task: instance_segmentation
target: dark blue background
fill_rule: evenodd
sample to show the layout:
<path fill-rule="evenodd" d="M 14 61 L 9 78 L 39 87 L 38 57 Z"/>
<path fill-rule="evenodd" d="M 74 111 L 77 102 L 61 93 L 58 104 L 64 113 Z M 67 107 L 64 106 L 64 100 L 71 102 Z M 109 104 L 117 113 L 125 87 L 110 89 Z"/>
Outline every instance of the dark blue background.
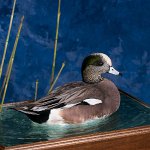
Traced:
<path fill-rule="evenodd" d="M 60 68 L 63 61 L 65 61 L 66 65 L 58 81 L 56 86 L 72 81 L 81 80 L 80 68 L 83 58 L 89 54 L 95 52 L 101 52 L 105 53 L 111 57 L 115 68 L 121 71 L 124 75 L 123 77 L 119 77 L 111 75 L 106 75 L 117 84 L 116 85 L 125 91 L 141 99 L 146 102 L 150 103 L 150 94 L 149 90 L 150 86 L 150 30 L 150 0 L 62 0 L 61 5 L 61 13 L 57 59 L 56 74 Z M 25 16 L 22 32 L 20 37 L 9 86 L 7 94 L 7 102 L 14 101 L 19 101 L 27 99 L 32 99 L 34 96 L 35 83 L 36 79 L 39 79 L 39 90 L 38 97 L 44 96 L 47 92 L 49 88 L 49 82 L 52 62 L 53 52 L 55 34 L 58 0 L 17 0 L 12 30 L 8 48 L 7 57 L 4 70 L 6 70 L 6 66 L 11 52 L 19 24 L 21 16 Z M 0 0 L 0 57 L 2 54 L 7 33 L 13 2 L 13 0 Z"/>

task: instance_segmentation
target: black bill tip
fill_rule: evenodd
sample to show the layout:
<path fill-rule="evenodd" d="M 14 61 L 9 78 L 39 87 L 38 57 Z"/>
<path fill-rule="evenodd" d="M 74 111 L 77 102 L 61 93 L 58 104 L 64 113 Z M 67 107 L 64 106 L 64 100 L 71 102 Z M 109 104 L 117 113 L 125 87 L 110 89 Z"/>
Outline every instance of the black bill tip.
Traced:
<path fill-rule="evenodd" d="M 123 74 L 121 73 L 119 73 L 119 76 L 123 76 Z"/>

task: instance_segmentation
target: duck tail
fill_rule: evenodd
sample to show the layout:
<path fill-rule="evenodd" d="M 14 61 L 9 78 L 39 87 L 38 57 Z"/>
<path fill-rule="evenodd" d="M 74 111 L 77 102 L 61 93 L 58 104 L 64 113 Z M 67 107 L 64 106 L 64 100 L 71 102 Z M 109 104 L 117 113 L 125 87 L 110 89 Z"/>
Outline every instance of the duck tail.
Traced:
<path fill-rule="evenodd" d="M 27 106 L 19 106 L 21 107 L 18 106 L 16 107 L 11 107 L 11 109 L 18 111 L 22 113 L 23 113 L 29 117 L 29 120 L 30 118 L 33 122 L 40 123 L 40 124 L 46 122 L 49 118 L 50 110 L 47 110 L 43 109 L 38 111 L 34 111 L 34 108 L 33 110 L 29 108 L 31 107 Z"/>
<path fill-rule="evenodd" d="M 41 111 L 38 115 L 30 114 L 26 114 L 33 122 L 40 123 L 38 124 L 45 123 L 49 118 L 50 110 L 44 110 L 46 111 Z"/>

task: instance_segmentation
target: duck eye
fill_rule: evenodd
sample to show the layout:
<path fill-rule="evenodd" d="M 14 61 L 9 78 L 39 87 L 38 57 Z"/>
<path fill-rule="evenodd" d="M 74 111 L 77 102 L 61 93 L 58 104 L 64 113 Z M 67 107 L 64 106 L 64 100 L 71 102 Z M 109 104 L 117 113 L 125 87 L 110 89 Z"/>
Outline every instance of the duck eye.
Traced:
<path fill-rule="evenodd" d="M 99 62 L 98 65 L 101 66 L 103 65 L 103 62 Z"/>

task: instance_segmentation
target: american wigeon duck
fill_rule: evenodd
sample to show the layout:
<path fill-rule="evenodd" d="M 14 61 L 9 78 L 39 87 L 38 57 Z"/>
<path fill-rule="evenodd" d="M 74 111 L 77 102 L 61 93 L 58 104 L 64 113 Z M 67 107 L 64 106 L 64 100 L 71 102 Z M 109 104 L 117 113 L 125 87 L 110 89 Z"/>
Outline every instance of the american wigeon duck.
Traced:
<path fill-rule="evenodd" d="M 82 74 L 82 81 L 77 82 L 69 83 L 57 88 L 48 95 L 36 101 L 23 106 L 21 106 L 14 108 L 16 110 L 26 114 L 32 121 L 39 123 L 46 123 L 44 122 L 53 123 L 58 123 L 62 122 L 69 123 L 80 123 L 84 122 L 88 120 L 109 116 L 113 113 L 116 112 L 119 107 L 120 103 L 120 94 L 117 88 L 113 82 L 107 79 L 102 77 L 101 74 L 106 73 L 110 73 L 116 75 L 122 75 L 118 71 L 113 68 L 111 60 L 108 56 L 102 53 L 94 53 L 85 58 L 83 61 L 81 70 Z"/>

